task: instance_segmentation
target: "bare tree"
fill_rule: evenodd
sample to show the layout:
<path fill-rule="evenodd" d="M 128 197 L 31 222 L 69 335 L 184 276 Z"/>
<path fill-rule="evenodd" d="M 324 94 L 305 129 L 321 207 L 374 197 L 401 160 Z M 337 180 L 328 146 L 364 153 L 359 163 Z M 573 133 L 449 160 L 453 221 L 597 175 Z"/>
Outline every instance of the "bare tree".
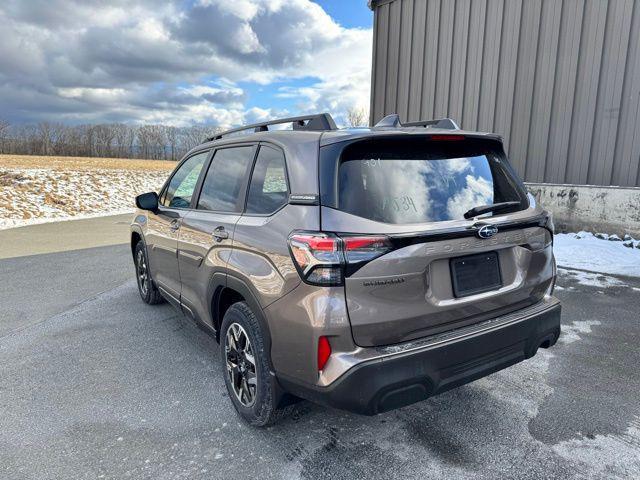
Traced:
<path fill-rule="evenodd" d="M 162 125 L 150 125 L 151 138 L 153 149 L 151 158 L 158 159 L 166 159 L 166 141 L 167 143 L 165 127 Z"/>
<path fill-rule="evenodd" d="M 90 156 L 90 146 L 87 139 L 87 132 L 88 128 L 85 124 L 76 126 L 68 127 L 65 133 L 65 142 L 64 155 L 81 156 Z"/>
<path fill-rule="evenodd" d="M 143 125 L 135 127 L 121 123 L 107 124 L 70 126 L 52 122 L 42 122 L 36 125 L 10 125 L 6 122 L 0 122 L 0 151 L 7 153 L 34 155 L 96 156 L 103 157 L 113 156 L 134 158 L 167 159 L 175 160 L 181 157 L 192 148 L 200 144 L 207 138 L 220 131 L 219 127 L 211 127 L 199 125 L 183 128 L 160 125 Z"/>
<path fill-rule="evenodd" d="M 22 125 L 15 128 L 13 137 L 11 143 L 12 147 L 8 151 L 8 153 L 26 154 L 39 154 L 38 148 L 37 131 L 36 127 L 33 125 Z"/>
<path fill-rule="evenodd" d="M 184 146 L 187 151 L 202 143 L 207 137 L 210 131 L 211 130 L 206 127 L 198 125 L 194 125 L 185 129 L 184 134 Z"/>
<path fill-rule="evenodd" d="M 40 122 L 37 127 L 37 131 L 40 153 L 43 155 L 49 155 L 51 151 L 52 147 L 53 139 L 53 125 L 49 122 Z"/>
<path fill-rule="evenodd" d="M 65 133 L 67 128 L 63 123 L 55 122 L 51 124 L 50 136 L 51 144 L 51 153 L 55 155 L 63 153 L 65 146 Z"/>
<path fill-rule="evenodd" d="M 98 156 L 107 157 L 113 155 L 112 150 L 112 144 L 114 140 L 115 135 L 115 131 L 112 124 L 98 124 L 93 129 L 95 137 L 96 149 Z"/>
<path fill-rule="evenodd" d="M 140 148 L 140 155 L 144 158 L 150 158 L 150 153 L 152 141 L 152 132 L 148 125 L 142 125 L 137 129 L 136 133 Z"/>
<path fill-rule="evenodd" d="M 368 115 L 367 111 L 363 108 L 351 107 L 347 112 L 347 120 L 348 126 L 353 127 L 366 126 L 368 122 Z"/>
<path fill-rule="evenodd" d="M 167 141 L 170 151 L 170 160 L 176 160 L 178 152 L 178 143 L 179 139 L 178 128 L 171 126 L 165 126 L 165 137 Z"/>
<path fill-rule="evenodd" d="M 116 156 L 122 158 L 129 156 L 133 156 L 133 147 L 136 135 L 134 129 L 127 125 L 120 123 L 112 125 L 114 132 L 114 141 L 116 152 Z"/>
<path fill-rule="evenodd" d="M 5 146 L 5 142 L 8 136 L 9 132 L 10 126 L 9 122 L 0 119 L 0 153 L 4 153 Z"/>

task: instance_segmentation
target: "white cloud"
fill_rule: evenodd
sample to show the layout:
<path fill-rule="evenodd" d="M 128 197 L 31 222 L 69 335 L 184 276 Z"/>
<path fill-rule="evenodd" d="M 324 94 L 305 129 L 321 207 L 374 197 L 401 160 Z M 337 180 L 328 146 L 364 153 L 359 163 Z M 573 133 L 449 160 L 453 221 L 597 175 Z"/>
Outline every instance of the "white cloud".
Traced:
<path fill-rule="evenodd" d="M 48 119 L 95 122 L 103 119 L 137 122 L 165 119 L 175 124 L 214 122 L 230 125 L 278 114 L 268 103 L 250 109 L 245 107 L 246 95 L 236 84 L 241 81 L 265 84 L 303 78 L 317 78 L 311 86 L 283 89 L 280 93 L 292 100 L 291 114 L 330 110 L 340 120 L 349 107 L 367 107 L 369 103 L 372 30 L 345 28 L 336 23 L 320 6 L 308 0 L 200 0 L 196 3 L 116 0 L 51 0 L 46 4 L 7 0 L 0 9 L 0 100 L 4 116 L 17 121 L 36 121 Z M 223 79 L 212 87 L 211 78 Z"/>
<path fill-rule="evenodd" d="M 111 103 L 115 101 L 122 101 L 127 96 L 127 92 L 125 89 L 117 88 L 89 88 L 75 87 L 73 88 L 59 88 L 58 92 L 61 97 L 68 98 L 78 99 L 96 103 Z"/>

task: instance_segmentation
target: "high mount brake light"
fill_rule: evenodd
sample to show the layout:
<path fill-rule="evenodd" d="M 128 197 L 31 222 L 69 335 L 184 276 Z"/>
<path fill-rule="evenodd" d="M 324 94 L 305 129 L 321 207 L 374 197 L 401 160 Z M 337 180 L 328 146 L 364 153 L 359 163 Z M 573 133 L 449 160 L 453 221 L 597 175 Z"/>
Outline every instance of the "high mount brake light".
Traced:
<path fill-rule="evenodd" d="M 434 141 L 461 141 L 465 139 L 465 136 L 461 135 L 431 135 L 429 138 Z"/>
<path fill-rule="evenodd" d="M 383 255 L 392 249 L 391 243 L 388 237 L 379 235 L 365 236 L 339 236 L 335 234 L 315 232 L 294 232 L 289 237 L 288 241 L 292 257 L 299 273 L 305 282 L 317 285 L 341 285 L 343 282 L 345 266 L 361 264 Z"/>

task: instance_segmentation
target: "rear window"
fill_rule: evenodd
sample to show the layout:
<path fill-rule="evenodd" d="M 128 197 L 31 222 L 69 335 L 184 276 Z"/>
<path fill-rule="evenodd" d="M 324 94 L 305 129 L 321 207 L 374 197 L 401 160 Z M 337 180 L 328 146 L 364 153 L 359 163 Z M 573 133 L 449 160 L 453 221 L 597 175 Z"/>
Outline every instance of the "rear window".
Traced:
<path fill-rule="evenodd" d="M 509 201 L 521 202 L 507 212 L 526 208 L 526 194 L 504 163 L 501 153 L 474 141 L 427 141 L 423 138 L 420 142 L 370 142 L 345 148 L 338 167 L 337 182 L 337 206 L 340 210 L 375 221 L 394 224 L 433 222 L 464 219 L 464 213 L 474 207 Z"/>

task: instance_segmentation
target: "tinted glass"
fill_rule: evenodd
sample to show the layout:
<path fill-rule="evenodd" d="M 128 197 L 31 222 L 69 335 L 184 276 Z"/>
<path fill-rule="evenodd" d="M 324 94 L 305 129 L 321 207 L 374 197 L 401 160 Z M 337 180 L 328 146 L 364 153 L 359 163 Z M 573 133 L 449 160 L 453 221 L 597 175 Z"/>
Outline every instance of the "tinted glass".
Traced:
<path fill-rule="evenodd" d="M 244 146 L 217 150 L 204 180 L 198 204 L 198 209 L 226 212 L 236 212 L 240 211 L 238 200 L 242 193 L 241 188 L 247 175 L 249 166 L 253 160 L 254 146 Z"/>
<path fill-rule="evenodd" d="M 201 170 L 207 157 L 209 152 L 204 152 L 195 155 L 186 160 L 175 173 L 171 179 L 161 201 L 162 205 L 169 207 L 184 208 L 189 208 L 192 196 Z"/>
<path fill-rule="evenodd" d="M 475 154 L 466 151 L 464 157 L 459 150 L 450 157 L 441 151 L 438 155 L 421 155 L 404 151 L 387 152 L 371 151 L 371 155 L 363 155 L 366 151 L 361 150 L 353 157 L 340 163 L 338 177 L 339 186 L 338 195 L 339 209 L 374 221 L 396 224 L 434 222 L 464 219 L 464 213 L 473 207 L 508 201 L 523 201 L 521 192 L 502 164 L 498 154 L 487 152 Z M 510 211 L 524 208 L 517 206 Z"/>
<path fill-rule="evenodd" d="M 262 146 L 260 149 L 253 173 L 248 195 L 246 212 L 252 214 L 268 214 L 274 212 L 287 202 L 288 191 L 284 155 L 282 151 L 270 147 Z"/>

